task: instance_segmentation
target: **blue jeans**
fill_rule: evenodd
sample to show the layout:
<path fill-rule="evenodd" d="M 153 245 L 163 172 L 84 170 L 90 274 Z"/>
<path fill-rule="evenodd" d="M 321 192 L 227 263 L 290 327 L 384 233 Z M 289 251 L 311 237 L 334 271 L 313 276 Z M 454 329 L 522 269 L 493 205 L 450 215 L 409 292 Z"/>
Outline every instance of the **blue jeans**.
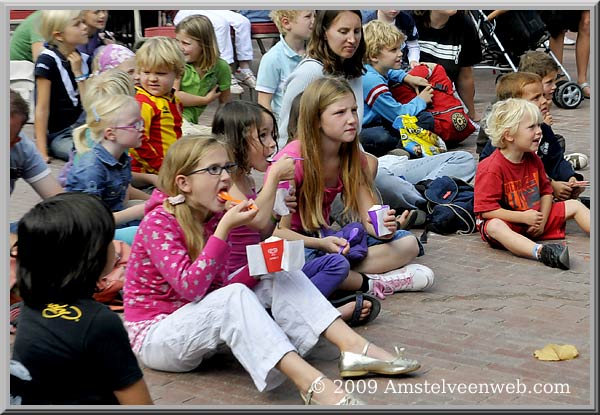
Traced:
<path fill-rule="evenodd" d="M 65 161 L 69 161 L 69 155 L 73 147 L 73 132 L 74 126 L 70 126 L 60 131 L 53 133 L 49 133 L 47 137 L 48 142 L 48 146 L 50 155 L 61 160 Z"/>
<path fill-rule="evenodd" d="M 399 131 L 393 127 L 389 121 L 384 120 L 378 125 L 373 123 L 368 125 L 363 126 L 359 136 L 360 141 L 363 146 L 364 150 L 378 157 L 384 155 L 388 152 L 396 148 L 403 148 L 400 138 Z M 431 131 L 434 125 L 434 119 L 432 114 L 426 111 L 423 111 L 417 115 L 417 125 L 422 128 Z"/>
<path fill-rule="evenodd" d="M 378 170 L 375 182 L 377 187 L 381 194 L 384 203 L 399 211 L 405 209 L 414 209 L 425 203 L 423 196 L 415 189 L 414 184 L 424 180 L 433 179 L 443 176 L 457 177 L 467 182 L 474 177 L 476 166 L 475 160 L 470 153 L 463 151 L 451 151 L 446 153 L 409 160 L 407 157 L 390 155 L 379 157 Z"/>

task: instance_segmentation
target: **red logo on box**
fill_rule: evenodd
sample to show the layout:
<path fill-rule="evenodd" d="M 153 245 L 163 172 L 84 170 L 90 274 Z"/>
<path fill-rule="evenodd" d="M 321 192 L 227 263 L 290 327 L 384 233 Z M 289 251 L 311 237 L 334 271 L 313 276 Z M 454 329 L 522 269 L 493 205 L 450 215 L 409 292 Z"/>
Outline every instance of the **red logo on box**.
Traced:
<path fill-rule="evenodd" d="M 277 241 L 271 242 L 262 242 L 260 243 L 267 270 L 269 273 L 281 271 L 282 258 L 284 249 L 284 240 L 282 239 Z"/>

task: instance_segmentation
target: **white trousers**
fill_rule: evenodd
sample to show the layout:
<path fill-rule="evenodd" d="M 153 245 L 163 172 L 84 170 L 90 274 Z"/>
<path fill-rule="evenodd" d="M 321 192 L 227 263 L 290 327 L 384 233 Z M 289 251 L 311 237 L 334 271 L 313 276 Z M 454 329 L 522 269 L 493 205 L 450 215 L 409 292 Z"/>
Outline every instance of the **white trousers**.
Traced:
<path fill-rule="evenodd" d="M 230 64 L 234 62 L 234 51 L 229 27 L 233 27 L 235 35 L 235 45 L 236 57 L 238 61 L 253 61 L 253 51 L 251 35 L 251 23 L 246 17 L 236 12 L 228 10 L 180 10 L 176 15 L 174 19 L 175 26 L 186 17 L 193 15 L 204 15 L 210 20 L 214 28 L 220 53 L 220 57 Z"/>
<path fill-rule="evenodd" d="M 211 292 L 198 302 L 185 305 L 163 320 L 152 326 L 146 336 L 138 356 L 144 365 L 153 369 L 172 372 L 193 371 L 204 359 L 214 355 L 222 345 L 228 346 L 236 358 L 250 375 L 259 391 L 271 390 L 281 384 L 286 378 L 275 366 L 287 352 L 295 351 L 304 357 L 318 341 L 321 334 L 340 314 L 323 296 L 302 272 L 280 272 L 264 276 L 260 283 L 251 290 L 243 284 L 233 284 Z M 271 307 L 272 319 L 266 311 L 265 307 Z"/>

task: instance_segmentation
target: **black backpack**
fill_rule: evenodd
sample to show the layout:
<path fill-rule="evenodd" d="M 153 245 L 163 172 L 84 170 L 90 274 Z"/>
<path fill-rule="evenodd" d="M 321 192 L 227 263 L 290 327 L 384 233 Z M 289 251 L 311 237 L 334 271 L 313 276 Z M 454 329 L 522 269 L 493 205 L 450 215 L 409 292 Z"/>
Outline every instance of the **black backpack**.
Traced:
<path fill-rule="evenodd" d="M 453 233 L 464 234 L 469 234 L 475 231 L 476 227 L 474 211 L 474 187 L 460 179 L 447 176 L 442 176 L 435 179 L 422 181 L 416 184 L 415 188 L 422 193 L 427 202 L 425 207 L 427 214 L 424 231 L 420 238 L 422 243 L 427 243 L 427 234 L 429 230 L 439 234 L 449 234 Z"/>

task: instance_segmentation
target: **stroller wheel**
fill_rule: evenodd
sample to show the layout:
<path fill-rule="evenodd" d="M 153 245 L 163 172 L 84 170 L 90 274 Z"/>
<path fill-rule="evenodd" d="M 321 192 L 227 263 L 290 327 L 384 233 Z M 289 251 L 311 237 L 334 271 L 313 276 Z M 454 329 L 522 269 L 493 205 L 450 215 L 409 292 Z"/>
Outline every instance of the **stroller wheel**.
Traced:
<path fill-rule="evenodd" d="M 573 109 L 578 107 L 584 99 L 583 92 L 580 87 L 577 83 L 570 81 L 562 80 L 557 83 L 557 87 L 553 95 L 553 102 L 558 106 L 562 108 L 569 109 Z"/>

